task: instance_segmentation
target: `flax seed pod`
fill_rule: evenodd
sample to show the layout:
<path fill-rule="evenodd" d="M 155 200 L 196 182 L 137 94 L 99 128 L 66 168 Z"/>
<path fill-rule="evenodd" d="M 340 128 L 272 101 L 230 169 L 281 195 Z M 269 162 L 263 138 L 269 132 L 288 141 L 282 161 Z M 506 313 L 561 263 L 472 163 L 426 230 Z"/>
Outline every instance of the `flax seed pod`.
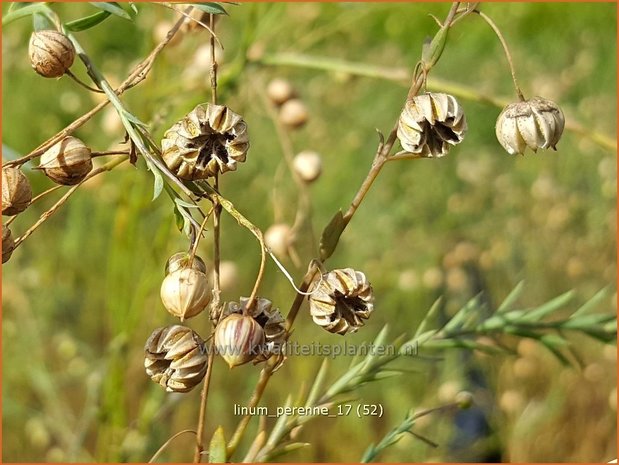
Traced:
<path fill-rule="evenodd" d="M 303 181 L 307 183 L 312 183 L 320 177 L 322 170 L 322 160 L 320 155 L 313 151 L 306 150 L 301 152 L 294 157 L 293 164 L 294 170 Z"/>
<path fill-rule="evenodd" d="M 50 179 L 58 184 L 65 185 L 74 185 L 78 184 L 85 179 L 92 169 L 92 156 L 90 148 L 85 145 L 80 139 L 72 136 L 67 136 L 49 149 L 41 156 L 39 167 Z"/>
<path fill-rule="evenodd" d="M 264 331 L 260 325 L 252 316 L 232 313 L 222 319 L 217 326 L 215 332 L 215 346 L 217 351 L 228 364 L 230 368 L 247 363 L 255 359 L 263 350 L 265 339 Z"/>
<path fill-rule="evenodd" d="M 34 70 L 40 75 L 47 78 L 54 78 L 62 76 L 73 64 L 75 56 L 75 49 L 71 41 L 67 36 L 60 32 L 55 30 L 41 30 L 32 33 L 29 44 L 29 53 L 31 64 Z"/>
<path fill-rule="evenodd" d="M 309 117 L 309 113 L 307 108 L 303 101 L 297 98 L 293 98 L 282 104 L 279 113 L 279 120 L 286 126 L 292 129 L 296 129 L 301 127 L 306 124 Z"/>
<path fill-rule="evenodd" d="M 19 168 L 7 167 L 2 169 L 2 214 L 10 216 L 18 214 L 25 210 L 29 206 L 32 199 L 32 189 L 27 178 Z"/>
<path fill-rule="evenodd" d="M 7 262 L 10 258 L 14 249 L 14 240 L 11 231 L 7 226 L 3 224 L 2 227 L 2 263 Z"/>
<path fill-rule="evenodd" d="M 188 318 L 194 317 L 203 311 L 211 300 L 212 296 L 210 283 L 207 274 L 197 269 L 186 266 L 180 267 L 167 274 L 161 285 L 160 294 L 163 304 L 170 314 L 180 318 L 181 322 Z"/>
<path fill-rule="evenodd" d="M 200 336 L 189 328 L 179 325 L 155 329 L 145 344 L 145 359 L 144 364 L 147 375 L 154 381 L 170 392 L 189 392 L 202 380 L 206 372 L 208 356 L 204 347 L 204 343 Z"/>

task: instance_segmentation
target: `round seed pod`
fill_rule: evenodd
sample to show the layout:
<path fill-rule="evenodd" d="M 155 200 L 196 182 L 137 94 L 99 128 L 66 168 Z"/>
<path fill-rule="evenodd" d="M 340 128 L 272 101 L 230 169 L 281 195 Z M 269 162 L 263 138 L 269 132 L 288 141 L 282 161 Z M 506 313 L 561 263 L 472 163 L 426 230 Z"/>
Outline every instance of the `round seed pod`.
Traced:
<path fill-rule="evenodd" d="M 263 350 L 265 339 L 264 331 L 260 324 L 251 316 L 234 313 L 225 317 L 217 326 L 215 330 L 215 345 L 217 352 L 228 364 L 230 368 L 247 363 L 255 359 Z"/>
<path fill-rule="evenodd" d="M 565 123 L 564 115 L 558 105 L 551 101 L 540 97 L 535 97 L 531 99 L 509 104 L 503 110 L 496 121 L 496 135 L 499 142 L 510 155 L 523 154 L 527 146 L 535 152 L 539 149 L 546 149 L 551 148 L 555 150 L 563 131 Z"/>
<path fill-rule="evenodd" d="M 204 273 L 196 269 L 185 267 L 176 270 L 166 276 L 161 284 L 160 295 L 163 303 L 168 312 L 184 321 L 184 319 L 194 317 L 203 311 L 211 300 L 211 287 L 206 273 Z"/>
<path fill-rule="evenodd" d="M 291 227 L 285 224 L 281 223 L 279 224 L 275 224 L 269 227 L 265 233 L 264 240 L 267 247 L 272 250 L 275 255 L 282 257 L 287 255 L 291 240 Z"/>
<path fill-rule="evenodd" d="M 191 254 L 186 252 L 179 252 L 171 256 L 166 263 L 165 270 L 165 275 L 172 273 L 182 268 L 186 268 L 188 267 L 206 274 L 207 269 L 205 263 L 202 258 L 196 255 L 193 257 L 193 261 L 191 261 Z"/>
<path fill-rule="evenodd" d="M 303 102 L 299 99 L 294 98 L 287 101 L 280 107 L 279 118 L 282 123 L 290 128 L 299 128 L 306 124 L 309 117 L 309 113 L 307 108 Z"/>
<path fill-rule="evenodd" d="M 315 284 L 309 297 L 310 312 L 315 323 L 330 332 L 343 335 L 349 332 L 354 332 L 364 324 L 363 320 L 368 319 L 374 309 L 373 302 L 374 298 L 372 288 L 366 277 L 362 272 L 348 268 L 346 269 L 337 269 L 322 275 L 322 280 Z"/>
<path fill-rule="evenodd" d="M 2 214 L 10 216 L 15 215 L 25 210 L 29 205 L 32 199 L 32 189 L 26 176 L 17 168 L 7 167 L 2 169 Z"/>
<path fill-rule="evenodd" d="M 441 157 L 447 154 L 451 146 L 459 144 L 462 140 L 467 130 L 466 118 L 462 109 L 455 97 L 442 93 L 428 93 L 418 95 L 407 101 L 399 119 L 397 135 L 404 150 L 409 153 L 416 154 L 420 157 Z"/>
<path fill-rule="evenodd" d="M 295 93 L 293 88 L 289 81 L 280 78 L 276 78 L 269 82 L 268 86 L 266 91 L 269 98 L 275 105 L 281 105 L 294 97 Z"/>
<path fill-rule="evenodd" d="M 237 170 L 237 163 L 244 162 L 249 148 L 249 138 L 246 124 L 240 115 L 233 112 L 226 106 L 216 105 L 206 103 L 199 105 L 182 119 L 176 123 L 165 133 L 162 142 L 162 156 L 168 168 L 176 174 L 179 178 L 188 180 L 205 179 L 213 176 L 217 173 Z"/>
<path fill-rule="evenodd" d="M 322 162 L 321 157 L 318 153 L 311 151 L 303 151 L 295 156 L 293 163 L 295 171 L 304 182 L 310 183 L 318 179 L 322 171 Z"/>
<path fill-rule="evenodd" d="M 159 384 L 169 392 L 189 392 L 202 380 L 206 372 L 208 356 L 204 347 L 204 343 L 200 336 L 189 328 L 179 325 L 175 325 L 155 330 L 148 339 L 145 346 L 145 359 L 144 364 L 147 375 L 155 382 Z"/>
<path fill-rule="evenodd" d="M 79 184 L 88 174 L 93 168 L 91 150 L 79 139 L 72 136 L 67 136 L 49 149 L 41 156 L 39 167 L 50 179 L 58 184 L 65 185 L 72 185 Z"/>
<path fill-rule="evenodd" d="M 14 240 L 12 236 L 11 230 L 3 224 L 2 227 L 2 263 L 7 262 L 10 258 L 14 249 Z"/>
<path fill-rule="evenodd" d="M 67 36 L 60 32 L 55 30 L 41 30 L 32 33 L 29 44 L 29 53 L 31 64 L 34 70 L 40 75 L 47 78 L 54 78 L 62 76 L 73 64 L 75 56 L 75 49 L 71 41 Z"/>

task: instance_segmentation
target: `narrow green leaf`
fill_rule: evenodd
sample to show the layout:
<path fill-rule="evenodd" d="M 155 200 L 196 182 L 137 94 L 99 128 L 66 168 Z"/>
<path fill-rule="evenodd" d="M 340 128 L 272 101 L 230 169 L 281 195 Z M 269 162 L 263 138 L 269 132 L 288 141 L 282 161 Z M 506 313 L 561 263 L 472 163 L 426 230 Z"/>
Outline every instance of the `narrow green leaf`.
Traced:
<path fill-rule="evenodd" d="M 36 13 L 40 13 L 44 14 L 49 13 L 50 9 L 46 5 L 42 3 L 29 3 L 25 6 L 15 9 L 2 17 L 2 25 L 5 26 L 18 19 L 30 16 Z"/>
<path fill-rule="evenodd" d="M 297 450 L 310 445 L 310 443 L 289 443 L 275 449 L 268 455 L 268 460 L 270 461 L 283 455 Z"/>
<path fill-rule="evenodd" d="M 524 288 L 524 281 L 520 281 L 513 289 L 500 305 L 496 312 L 497 313 L 502 313 L 508 311 L 515 302 L 520 296 Z"/>
<path fill-rule="evenodd" d="M 585 303 L 571 315 L 570 319 L 578 317 L 585 314 L 589 312 L 599 305 L 603 299 L 604 300 L 607 297 L 609 289 L 610 288 L 606 287 L 597 292 L 594 296 Z"/>
<path fill-rule="evenodd" d="M 118 16 L 124 19 L 131 21 L 132 19 L 131 15 L 124 10 L 117 2 L 90 2 L 90 4 L 101 10 L 106 11 L 116 16 Z"/>
<path fill-rule="evenodd" d="M 152 201 L 156 200 L 162 192 L 164 185 L 164 181 L 162 176 L 157 167 L 152 164 L 149 160 L 145 159 L 149 170 L 151 171 L 154 177 L 154 192 L 153 196 Z"/>
<path fill-rule="evenodd" d="M 192 3 L 186 4 L 192 6 L 204 12 L 209 14 L 220 15 L 228 15 L 227 11 L 225 10 L 223 6 L 218 3 L 214 2 L 202 2 L 200 3 Z"/>
<path fill-rule="evenodd" d="M 306 407 L 310 407 L 314 405 L 318 399 L 319 393 L 322 391 L 327 372 L 328 366 L 328 359 L 325 358 L 322 363 L 311 389 L 306 402 Z"/>
<path fill-rule="evenodd" d="M 290 417 L 285 415 L 281 415 L 277 420 L 272 430 L 268 440 L 267 445 L 274 446 L 278 443 L 285 431 L 287 421 L 291 421 L 294 420 Z M 292 406 L 292 399 L 291 395 L 288 395 L 284 407 L 285 409 Z"/>
<path fill-rule="evenodd" d="M 106 11 L 99 11 L 91 15 L 69 22 L 64 25 L 65 29 L 66 29 L 72 32 L 78 32 L 86 30 L 91 28 L 97 25 L 102 22 L 112 14 Z"/>
<path fill-rule="evenodd" d="M 544 304 L 535 309 L 529 311 L 524 314 L 523 320 L 528 321 L 537 321 L 541 320 L 546 316 L 554 312 L 562 307 L 566 304 L 572 299 L 574 295 L 574 291 L 569 291 L 557 297 L 556 297 Z"/>
<path fill-rule="evenodd" d="M 214 433 L 210 442 L 209 449 L 209 455 L 208 457 L 209 463 L 225 463 L 227 458 L 226 455 L 226 444 L 225 440 L 223 427 L 220 425 Z"/>
<path fill-rule="evenodd" d="M 11 3 L 8 9 L 7 13 L 9 13 L 18 9 L 28 6 L 28 3 L 20 2 L 11 2 Z"/>
<path fill-rule="evenodd" d="M 417 329 L 413 339 L 417 339 L 421 334 L 425 332 L 430 323 L 433 321 L 441 307 L 442 301 L 442 297 L 439 297 L 434 303 L 429 310 Z"/>
<path fill-rule="evenodd" d="M 320 257 L 323 261 L 330 257 L 334 251 L 336 247 L 340 237 L 346 226 L 342 211 L 338 210 L 324 230 L 323 230 L 320 241 Z"/>

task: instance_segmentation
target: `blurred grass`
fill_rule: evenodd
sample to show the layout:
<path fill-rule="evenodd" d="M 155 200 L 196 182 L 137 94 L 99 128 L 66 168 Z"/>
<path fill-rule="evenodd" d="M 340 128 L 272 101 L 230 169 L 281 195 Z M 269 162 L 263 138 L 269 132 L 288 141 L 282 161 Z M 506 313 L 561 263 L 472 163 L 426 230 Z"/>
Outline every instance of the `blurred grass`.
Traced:
<path fill-rule="evenodd" d="M 186 247 L 186 240 L 176 231 L 169 201 L 163 196 L 151 204 L 152 178 L 141 164 L 138 170 L 126 166 L 91 182 L 22 246 L 3 269 L 3 461 L 146 460 L 173 432 L 196 426 L 199 391 L 183 396 L 165 395 L 142 372 L 142 345 L 153 328 L 172 323 L 159 301 L 159 286 L 167 256 Z M 352 222 L 328 267 L 351 266 L 367 272 L 377 294 L 377 310 L 369 324 L 347 342 L 371 341 L 384 324 L 412 332 L 437 295 L 447 295 L 447 314 L 482 287 L 492 301 L 498 302 L 522 279 L 526 280 L 525 305 L 533 305 L 574 287 L 581 302 L 616 279 L 616 154 L 566 132 L 557 152 L 509 158 L 494 139 L 494 122 L 500 109 L 463 100 L 470 128 L 465 142 L 443 159 L 387 165 Z M 311 111 L 308 126 L 292 135 L 296 151 L 309 148 L 323 154 L 324 174 L 312 189 L 316 230 L 324 226 L 337 208 L 346 207 L 367 171 L 377 142 L 374 127 L 388 133 L 397 117 L 407 89 L 395 82 L 290 67 L 234 66 L 244 40 L 251 40 L 251 53 L 295 52 L 391 67 L 414 67 L 423 38 L 436 30 L 429 13 L 444 17 L 446 4 L 253 4 L 229 7 L 230 17 L 222 18 L 217 29 L 225 48 L 220 66 L 222 74 L 231 73 L 219 97 L 248 121 L 253 144 L 246 164 L 222 178 L 223 193 L 249 218 L 264 230 L 274 221 L 273 195 L 285 222 L 293 222 L 296 203 L 293 182 L 275 174 L 284 162 L 275 132 L 253 88 L 257 79 L 289 78 Z M 491 393 L 483 407 L 495 432 L 491 436 L 504 461 L 597 461 L 614 459 L 616 391 L 616 350 L 585 340 L 575 340 L 584 368 L 565 369 L 541 349 L 519 342 L 518 357 L 493 359 L 476 355 L 465 363 L 481 370 Z M 616 12 L 614 4 L 510 4 L 484 4 L 510 43 L 524 94 L 550 97 L 586 127 L 616 136 Z M 313 444 L 283 459 L 310 461 L 356 461 L 370 442 L 376 442 L 412 408 L 429 407 L 448 401 L 454 390 L 472 388 L 458 354 L 448 354 L 444 363 L 428 365 L 429 370 L 362 388 L 362 402 L 381 402 L 387 411 L 383 419 L 319 419 L 308 425 L 301 438 Z M 31 71 L 27 56 L 30 22 L 24 19 L 3 29 L 3 144 L 24 155 L 99 101 L 67 79 L 45 81 Z M 147 81 L 122 98 L 141 119 L 152 123 L 156 137 L 197 103 L 208 100 L 208 68 L 194 56 L 208 42 L 207 33 L 194 33 L 161 55 Z M 510 76 L 498 40 L 481 20 L 470 18 L 457 25 L 434 75 L 497 96 L 512 96 Z M 113 84 L 120 82 L 135 63 L 157 43 L 153 33 L 162 22 L 172 21 L 173 13 L 159 6 L 142 4 L 136 25 L 114 17 L 77 37 Z M 259 371 L 249 366 L 230 371 L 217 359 L 208 412 L 210 434 L 221 423 L 229 436 L 236 423 L 231 404 L 246 402 Z M 450 455 L 446 448 L 454 434 L 454 418 L 437 415 L 419 430 L 442 445 L 436 451 L 409 437 L 380 456 L 384 461 L 480 460 L 474 449 Z M 227 301 L 249 293 L 260 257 L 253 238 L 224 215 L 222 256 L 238 265 L 239 281 L 223 294 Z M 287 394 L 312 381 L 321 361 L 316 358 L 293 358 L 276 374 L 266 394 L 265 405 L 282 405 Z M 124 136 L 107 109 L 76 133 L 98 151 L 117 145 Z M 261 291 L 285 311 L 295 294 L 271 262 Z M 302 311 L 294 338 L 300 342 L 333 342 L 337 338 L 318 329 Z M 14 235 L 24 231 L 52 202 L 46 200 L 28 210 L 13 224 Z M 188 460 L 192 439 L 185 435 L 163 456 L 168 461 Z M 65 21 L 94 11 L 88 4 L 53 5 Z M 36 193 L 51 185 L 42 175 L 28 173 Z M 203 337 L 210 331 L 204 317 L 189 322 Z M 350 363 L 344 357 L 332 363 L 331 378 Z M 467 250 L 475 256 L 473 271 L 463 265 Z M 200 248 L 203 258 L 211 257 L 209 237 Z M 614 296 L 606 311 L 615 311 Z"/>

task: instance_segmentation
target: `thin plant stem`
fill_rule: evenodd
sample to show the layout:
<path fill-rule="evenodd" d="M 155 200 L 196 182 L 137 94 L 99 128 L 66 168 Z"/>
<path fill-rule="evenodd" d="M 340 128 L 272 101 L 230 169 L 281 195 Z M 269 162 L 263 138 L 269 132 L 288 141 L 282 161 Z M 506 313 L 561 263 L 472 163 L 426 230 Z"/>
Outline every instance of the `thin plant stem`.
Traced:
<path fill-rule="evenodd" d="M 52 187 L 34 197 L 30 202 L 29 205 L 30 206 L 42 198 L 63 187 L 65 187 L 61 185 L 56 185 Z M 5 226 L 9 226 L 18 216 L 19 215 L 15 215 L 11 217 L 5 222 Z"/>
<path fill-rule="evenodd" d="M 510 51 L 506 41 L 497 25 L 493 22 L 491 18 L 484 13 L 478 10 L 474 10 L 493 30 L 499 39 L 504 50 L 510 69 L 515 89 L 517 94 L 520 101 L 524 101 L 525 98 L 517 82 L 515 71 L 515 69 Z"/>
<path fill-rule="evenodd" d="M 15 249 L 20 245 L 39 227 L 60 208 L 77 189 L 85 182 L 95 176 L 104 172 L 110 171 L 120 164 L 129 159 L 127 158 L 120 159 L 115 159 L 100 167 L 92 171 L 78 184 L 71 187 L 52 207 L 42 214 L 38 220 L 22 235 L 16 239 L 14 245 Z"/>
<path fill-rule="evenodd" d="M 127 150 L 111 150 L 113 151 L 108 151 L 92 152 L 91 154 L 91 158 L 102 157 L 100 156 L 119 155 L 126 155 L 127 157 L 131 153 Z"/>
<path fill-rule="evenodd" d="M 99 93 L 104 93 L 102 90 L 94 88 L 89 86 L 83 82 L 68 69 L 65 72 L 66 76 L 67 75 L 72 79 L 79 85 L 88 90 L 92 92 Z"/>
<path fill-rule="evenodd" d="M 197 463 L 201 462 L 204 445 L 204 434 L 206 423 L 206 410 L 208 403 L 208 396 L 214 361 L 215 349 L 215 340 L 212 338 L 209 345 L 208 364 L 201 392 L 201 398 L 199 410 L 199 415 L 196 439 L 196 445 L 193 462 Z M 213 203 L 213 299 L 212 308 L 214 309 L 215 321 L 215 328 L 219 321 L 222 312 L 219 311 L 220 303 L 220 246 L 221 230 L 220 226 L 221 206 L 216 200 Z M 215 57 L 215 48 L 214 15 L 210 14 L 208 31 L 211 33 L 210 40 L 211 62 L 210 78 L 211 88 L 211 103 L 217 105 L 217 65 Z M 214 189 L 219 192 L 219 178 L 216 172 L 214 179 Z"/>
<path fill-rule="evenodd" d="M 170 445 L 173 440 L 180 436 L 184 434 L 191 433 L 196 434 L 196 432 L 192 430 L 182 430 L 171 437 L 159 448 L 151 458 L 148 463 L 154 463 L 164 450 Z"/>

